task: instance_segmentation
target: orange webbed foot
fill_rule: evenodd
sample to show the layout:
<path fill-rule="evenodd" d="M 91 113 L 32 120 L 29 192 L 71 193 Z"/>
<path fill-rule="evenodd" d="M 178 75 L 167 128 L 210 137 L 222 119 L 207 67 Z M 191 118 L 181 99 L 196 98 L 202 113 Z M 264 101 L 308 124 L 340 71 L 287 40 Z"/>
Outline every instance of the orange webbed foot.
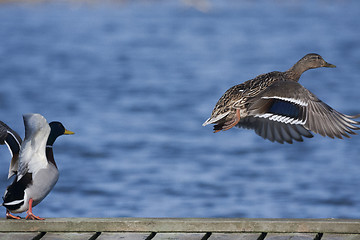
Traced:
<path fill-rule="evenodd" d="M 29 203 L 29 208 L 27 212 L 27 215 L 25 219 L 30 220 L 28 219 L 33 220 L 45 220 L 45 218 L 43 218 L 36 216 L 32 213 L 32 208 L 33 200 L 34 199 L 30 198 Z"/>
<path fill-rule="evenodd" d="M 45 218 L 42 218 L 38 216 L 36 216 L 32 213 L 27 212 L 29 213 L 28 214 L 25 219 L 30 220 L 45 220 Z"/>
<path fill-rule="evenodd" d="M 6 212 L 6 219 L 21 219 L 21 217 L 12 215 L 9 211 L 8 209 Z"/>

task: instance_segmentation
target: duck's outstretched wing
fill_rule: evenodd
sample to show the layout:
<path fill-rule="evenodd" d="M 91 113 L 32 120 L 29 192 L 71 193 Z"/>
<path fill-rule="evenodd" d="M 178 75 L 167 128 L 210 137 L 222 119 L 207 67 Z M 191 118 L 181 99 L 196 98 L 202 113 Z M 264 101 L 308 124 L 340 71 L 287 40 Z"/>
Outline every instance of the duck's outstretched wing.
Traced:
<path fill-rule="evenodd" d="M 27 173 L 35 173 L 42 168 L 46 167 L 48 163 L 46 156 L 46 145 L 50 131 L 50 127 L 46 120 L 42 115 L 38 114 L 25 114 L 23 116 L 25 128 L 25 137 L 22 143 L 19 158 L 18 181 Z"/>
<path fill-rule="evenodd" d="M 260 136 L 273 142 L 275 141 L 281 143 L 288 142 L 286 143 L 292 144 L 293 140 L 301 142 L 303 141 L 303 137 L 312 138 L 313 136 L 309 131 L 302 126 L 297 124 L 286 124 L 281 122 L 273 121 L 269 120 L 265 118 L 251 117 L 248 117 L 241 119 L 237 126 L 238 127 L 255 130 L 256 134 Z"/>
<path fill-rule="evenodd" d="M 1 145 L 6 144 L 11 154 L 12 158 L 10 164 L 9 170 L 8 177 L 9 178 L 18 172 L 18 159 L 21 145 L 22 141 L 19 135 L 7 125 L 4 122 L 0 121 L 0 143 Z"/>
<path fill-rule="evenodd" d="M 352 130 L 359 130 L 360 122 L 353 120 L 355 118 L 360 117 L 360 115 L 350 116 L 343 114 L 335 110 L 319 99 L 308 90 L 296 82 L 275 82 L 260 94 L 249 101 L 248 109 L 249 113 L 248 117 L 241 120 L 237 126 L 254 129 L 259 135 L 272 141 L 285 142 L 291 143 L 293 139 L 298 141 L 302 140 L 301 136 L 312 137 L 310 131 L 321 134 L 323 136 L 342 138 L 343 136 L 350 137 L 348 134 L 357 134 Z"/>

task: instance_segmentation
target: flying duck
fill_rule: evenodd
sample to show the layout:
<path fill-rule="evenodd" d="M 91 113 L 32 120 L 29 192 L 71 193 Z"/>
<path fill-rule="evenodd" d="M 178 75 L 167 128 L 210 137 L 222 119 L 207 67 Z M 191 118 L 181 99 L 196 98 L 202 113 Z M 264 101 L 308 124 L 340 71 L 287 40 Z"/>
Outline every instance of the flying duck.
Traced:
<path fill-rule="evenodd" d="M 318 134 L 332 138 L 336 137 L 342 139 L 343 136 L 350 138 L 349 134 L 356 134 L 352 130 L 359 130 L 359 122 L 352 119 L 360 117 L 360 115 L 351 116 L 343 114 L 335 110 L 319 99 L 311 92 L 298 83 L 300 77 L 306 70 L 323 67 L 335 68 L 336 66 L 327 62 L 319 55 L 314 53 L 310 53 L 303 57 L 298 62 L 285 72 L 275 71 L 260 75 L 239 85 L 234 86 L 227 90 L 214 107 L 210 118 L 205 121 L 202 125 L 214 124 L 214 132 L 225 131 L 230 129 L 235 126 L 248 129 L 253 129 L 259 135 L 265 139 L 282 143 L 286 142 L 291 144 L 294 140 L 299 141 L 303 141 L 303 137 L 313 138 L 311 131 Z"/>
<path fill-rule="evenodd" d="M 26 219 L 41 220 L 45 219 L 34 215 L 32 212 L 32 208 L 41 202 L 48 194 L 52 189 L 58 180 L 59 174 L 54 158 L 52 147 L 57 137 L 74 133 L 65 129 L 63 125 L 59 122 L 52 122 L 48 124 L 45 118 L 39 114 L 24 114 L 23 117 L 25 128 L 25 137 L 23 142 L 19 135 L 4 123 L 0 121 L 0 144 L 6 144 L 8 147 L 12 156 L 9 171 L 8 178 L 15 176 L 13 183 L 8 186 L 3 197 L 3 206 L 6 207 L 6 217 L 10 219 L 19 219 L 21 218 L 10 213 L 19 213 L 27 211 Z"/>

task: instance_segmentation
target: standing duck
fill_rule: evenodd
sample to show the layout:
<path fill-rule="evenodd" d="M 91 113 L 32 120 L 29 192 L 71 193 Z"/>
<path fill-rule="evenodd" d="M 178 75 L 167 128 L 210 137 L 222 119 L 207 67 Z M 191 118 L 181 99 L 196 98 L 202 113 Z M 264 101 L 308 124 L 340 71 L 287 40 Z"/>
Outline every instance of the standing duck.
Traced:
<path fill-rule="evenodd" d="M 299 141 L 303 141 L 303 137 L 314 137 L 310 131 L 333 138 L 336 137 L 342 139 L 342 136 L 349 137 L 349 134 L 355 134 L 352 130 L 359 130 L 359 122 L 352 119 L 360 117 L 360 115 L 351 116 L 343 114 L 335 110 L 319 99 L 308 90 L 298 83 L 298 81 L 302 73 L 310 69 L 323 67 L 334 68 L 335 65 L 328 63 L 319 55 L 314 53 L 310 53 L 305 56 L 287 71 L 283 72 L 276 71 L 260 75 L 239 85 L 234 86 L 227 90 L 214 107 L 210 118 L 205 121 L 202 125 L 215 124 L 213 132 L 225 131 L 235 126 L 254 130 L 260 136 L 273 142 L 276 141 L 280 143 L 286 142 L 291 144 L 294 140 Z"/>
<path fill-rule="evenodd" d="M 10 213 L 19 213 L 27 211 L 26 219 L 43 220 L 43 218 L 36 216 L 32 213 L 32 208 L 41 202 L 48 194 L 52 189 L 58 180 L 59 174 L 54 158 L 52 148 L 54 142 L 58 136 L 70 134 L 74 134 L 73 132 L 66 130 L 60 122 L 52 122 L 48 124 L 45 118 L 39 114 L 23 114 L 25 129 L 25 137 L 23 143 L 17 133 L 0 120 L 0 144 L 6 144 L 8 147 L 12 156 L 10 165 L 8 179 L 15 174 L 15 178 L 12 184 L 8 186 L 3 198 L 3 206 L 7 208 L 6 217 L 12 219 L 21 219 Z"/>

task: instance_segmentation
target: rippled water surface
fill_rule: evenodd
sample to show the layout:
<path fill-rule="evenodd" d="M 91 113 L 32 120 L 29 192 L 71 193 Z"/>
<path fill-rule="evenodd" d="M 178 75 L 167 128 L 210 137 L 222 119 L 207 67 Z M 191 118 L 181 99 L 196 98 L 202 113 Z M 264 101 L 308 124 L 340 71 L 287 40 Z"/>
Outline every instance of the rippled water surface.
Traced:
<path fill-rule="evenodd" d="M 331 217 L 360 218 L 360 136 L 342 140 L 335 140 L 316 136 L 301 143 L 283 145 L 266 141 L 250 130 L 234 129 L 214 134 L 211 127 L 202 127 L 220 96 L 230 87 L 265 72 L 288 69 L 306 53 L 317 52 L 338 68 L 310 70 L 302 76 L 301 83 L 329 105 L 346 114 L 360 113 L 360 18 L 360 1 L 247 1 L 210 1 L 204 5 L 192 6 L 180 1 L 142 1 L 115 3 L 90 3 L 86 4 L 61 2 L 32 4 L 10 3 L 0 5 L 0 119 L 24 136 L 22 113 L 39 112 L 50 121 L 59 120 L 77 135 L 60 137 L 54 145 L 55 156 L 61 173 L 59 181 L 51 193 L 33 212 L 44 217 L 284 217 L 308 218 Z M 5 191 L 7 172 L 10 156 L 5 146 L 0 148 L 1 191 Z"/>

